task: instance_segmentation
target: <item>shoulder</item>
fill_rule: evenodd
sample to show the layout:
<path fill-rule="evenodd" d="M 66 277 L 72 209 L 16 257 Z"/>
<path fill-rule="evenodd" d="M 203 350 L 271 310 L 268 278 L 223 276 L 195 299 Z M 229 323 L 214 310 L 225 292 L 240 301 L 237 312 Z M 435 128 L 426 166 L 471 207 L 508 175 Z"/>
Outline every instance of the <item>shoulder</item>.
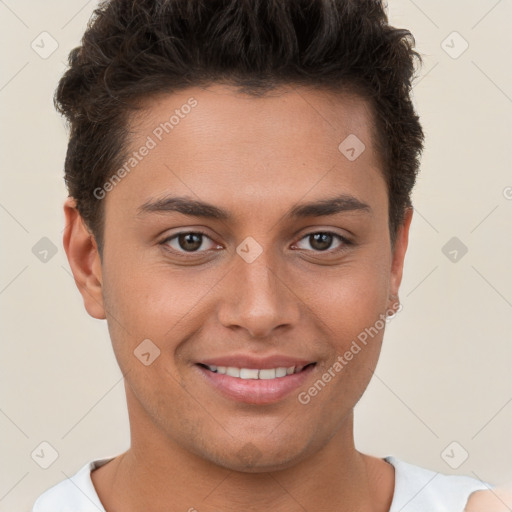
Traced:
<path fill-rule="evenodd" d="M 95 490 L 94 486 L 91 479 L 91 471 L 112 460 L 112 456 L 108 458 L 95 460 L 86 464 L 75 474 L 71 477 L 53 486 L 38 497 L 34 504 L 31 512 L 104 512 L 104 509 Z"/>
<path fill-rule="evenodd" d="M 390 512 L 444 512 L 463 511 L 471 493 L 480 490 L 486 490 L 493 486 L 489 484 L 467 476 L 455 475 L 449 475 L 433 471 L 401 460 L 393 456 L 383 458 L 395 467 L 395 489 Z"/>

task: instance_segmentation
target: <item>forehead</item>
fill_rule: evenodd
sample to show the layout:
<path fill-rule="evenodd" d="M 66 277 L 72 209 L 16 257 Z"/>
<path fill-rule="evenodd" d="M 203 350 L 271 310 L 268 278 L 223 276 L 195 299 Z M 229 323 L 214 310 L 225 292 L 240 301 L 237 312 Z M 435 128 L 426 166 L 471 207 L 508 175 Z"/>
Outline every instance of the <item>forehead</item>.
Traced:
<path fill-rule="evenodd" d="M 279 203 L 296 203 L 303 195 L 309 199 L 332 196 L 334 192 L 353 195 L 365 202 L 382 193 L 384 187 L 379 158 L 373 144 L 373 122 L 370 108 L 364 99 L 354 95 L 333 93 L 316 89 L 286 87 L 258 96 L 242 93 L 232 86 L 216 84 L 205 89 L 191 88 L 170 94 L 163 94 L 147 100 L 132 121 L 128 157 L 134 153 L 141 153 L 144 146 L 150 147 L 143 158 L 139 157 L 128 178 L 116 188 L 115 194 L 124 193 L 140 206 L 152 198 L 171 192 L 175 195 L 187 195 L 213 203 L 221 201 L 229 210 L 229 202 L 235 208 L 250 196 L 253 206 L 260 207 L 279 198 Z"/>
<path fill-rule="evenodd" d="M 194 87 L 168 94 L 160 94 L 140 103 L 141 111 L 131 120 L 134 136 L 152 133 L 158 139 L 172 133 L 173 138 L 178 138 L 185 124 L 188 131 L 206 140 L 208 134 L 213 138 L 220 136 L 226 141 L 235 140 L 245 146 L 269 144 L 279 145 L 285 139 L 289 145 L 295 135 L 300 140 L 307 135 L 313 144 L 319 141 L 330 145 L 351 134 L 357 134 L 368 146 L 373 140 L 373 117 L 369 103 L 363 97 L 347 92 L 336 93 L 323 89 L 294 86 L 283 86 L 260 95 L 242 93 L 233 85 L 213 84 L 205 88 Z M 167 123 L 172 125 L 169 133 L 159 125 Z"/>

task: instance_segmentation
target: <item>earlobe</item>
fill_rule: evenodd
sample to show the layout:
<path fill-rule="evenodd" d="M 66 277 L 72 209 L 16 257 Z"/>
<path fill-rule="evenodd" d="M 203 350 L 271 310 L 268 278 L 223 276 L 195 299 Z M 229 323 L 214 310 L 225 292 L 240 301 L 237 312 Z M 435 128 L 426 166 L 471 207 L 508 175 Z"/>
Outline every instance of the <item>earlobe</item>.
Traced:
<path fill-rule="evenodd" d="M 413 214 L 413 207 L 408 207 L 405 212 L 403 223 L 398 227 L 392 259 L 392 263 L 390 281 L 390 301 L 393 303 L 397 303 L 398 299 L 398 295 L 403 273 L 403 268 L 405 256 L 408 244 L 408 239 L 410 226 Z"/>
<path fill-rule="evenodd" d="M 93 234 L 89 231 L 76 207 L 75 199 L 69 196 L 64 204 L 64 209 L 66 225 L 63 238 L 63 245 L 77 286 L 83 298 L 86 310 L 94 319 L 106 319 L 103 302 L 101 262 L 97 245 Z"/>

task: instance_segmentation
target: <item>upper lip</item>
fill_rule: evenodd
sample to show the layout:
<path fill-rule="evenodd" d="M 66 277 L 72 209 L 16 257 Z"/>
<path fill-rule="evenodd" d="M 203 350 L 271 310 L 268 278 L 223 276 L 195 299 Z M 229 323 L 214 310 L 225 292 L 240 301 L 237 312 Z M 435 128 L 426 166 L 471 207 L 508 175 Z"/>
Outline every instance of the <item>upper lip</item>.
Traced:
<path fill-rule="evenodd" d="M 314 362 L 315 361 L 295 358 L 283 355 L 276 355 L 263 358 L 258 358 L 251 355 L 243 354 L 237 355 L 232 355 L 217 357 L 199 361 L 197 363 L 209 366 L 220 366 L 241 368 L 254 369 L 269 369 L 281 367 L 303 367 Z"/>

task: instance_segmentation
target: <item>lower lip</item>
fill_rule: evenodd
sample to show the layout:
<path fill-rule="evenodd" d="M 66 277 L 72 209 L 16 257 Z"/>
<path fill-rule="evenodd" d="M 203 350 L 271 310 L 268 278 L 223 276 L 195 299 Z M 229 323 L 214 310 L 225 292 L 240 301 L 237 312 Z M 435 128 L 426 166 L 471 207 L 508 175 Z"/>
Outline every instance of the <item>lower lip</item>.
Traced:
<path fill-rule="evenodd" d="M 309 366 L 300 372 L 282 377 L 271 379 L 243 379 L 213 372 L 197 364 L 196 366 L 211 385 L 226 397 L 238 401 L 257 405 L 276 403 L 301 386 L 308 378 L 316 366 L 314 365 Z"/>

